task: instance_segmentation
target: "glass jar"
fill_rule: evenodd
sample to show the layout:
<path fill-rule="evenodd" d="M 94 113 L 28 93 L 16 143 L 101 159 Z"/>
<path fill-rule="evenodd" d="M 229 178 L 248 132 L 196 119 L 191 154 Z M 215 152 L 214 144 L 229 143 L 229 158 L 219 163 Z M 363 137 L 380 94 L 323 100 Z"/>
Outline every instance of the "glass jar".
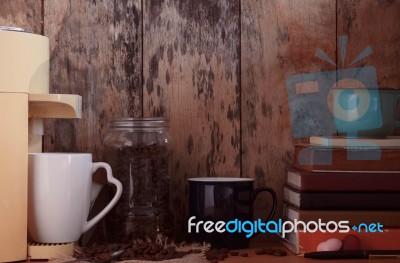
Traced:
<path fill-rule="evenodd" d="M 110 130 L 105 139 L 106 159 L 111 166 L 115 177 L 120 180 L 123 186 L 123 193 L 118 203 L 109 214 L 107 221 L 108 232 L 114 242 L 119 242 L 128 239 L 154 239 L 160 233 L 165 236 L 172 236 L 172 220 L 169 207 L 170 163 L 170 139 L 167 120 L 163 118 L 122 118 L 111 120 L 110 125 Z"/>

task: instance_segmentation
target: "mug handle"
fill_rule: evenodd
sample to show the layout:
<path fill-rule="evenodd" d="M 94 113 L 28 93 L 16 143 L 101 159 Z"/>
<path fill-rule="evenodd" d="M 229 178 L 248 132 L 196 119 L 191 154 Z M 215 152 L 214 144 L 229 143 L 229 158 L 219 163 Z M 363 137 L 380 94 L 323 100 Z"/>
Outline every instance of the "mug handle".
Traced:
<path fill-rule="evenodd" d="M 268 219 L 265 221 L 269 221 L 273 216 L 275 212 L 277 204 L 277 198 L 276 193 L 272 188 L 268 187 L 261 187 L 254 190 L 254 197 L 252 201 L 254 202 L 259 194 L 262 192 L 267 192 L 271 195 L 273 204 L 272 205 L 271 211 L 269 215 L 268 214 Z"/>
<path fill-rule="evenodd" d="M 122 193 L 122 184 L 117 179 L 113 177 L 112 172 L 112 170 L 109 164 L 102 162 L 96 162 L 98 163 L 93 163 L 92 170 L 92 176 L 99 168 L 103 168 L 106 170 L 107 174 L 107 181 L 112 184 L 116 186 L 116 192 L 114 196 L 110 202 L 105 208 L 89 221 L 86 221 L 86 222 L 83 228 L 83 233 L 84 233 L 94 226 L 99 221 L 113 208 L 119 199 Z"/>
<path fill-rule="evenodd" d="M 398 118 L 397 120 L 398 114 L 398 109 L 400 101 L 400 95 L 397 95 L 396 105 L 395 110 L 396 121 L 395 122 L 395 127 L 398 128 L 400 127 L 400 121 Z"/>

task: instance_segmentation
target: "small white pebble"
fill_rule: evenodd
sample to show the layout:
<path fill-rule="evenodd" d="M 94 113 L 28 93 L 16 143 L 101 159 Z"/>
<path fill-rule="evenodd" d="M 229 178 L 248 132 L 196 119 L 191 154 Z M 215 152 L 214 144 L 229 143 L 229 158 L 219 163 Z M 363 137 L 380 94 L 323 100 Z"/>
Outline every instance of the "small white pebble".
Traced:
<path fill-rule="evenodd" d="M 332 238 L 325 241 L 326 242 L 321 242 L 317 247 L 317 251 L 336 251 L 340 250 L 340 249 L 342 245 L 342 241 L 336 238 Z"/>

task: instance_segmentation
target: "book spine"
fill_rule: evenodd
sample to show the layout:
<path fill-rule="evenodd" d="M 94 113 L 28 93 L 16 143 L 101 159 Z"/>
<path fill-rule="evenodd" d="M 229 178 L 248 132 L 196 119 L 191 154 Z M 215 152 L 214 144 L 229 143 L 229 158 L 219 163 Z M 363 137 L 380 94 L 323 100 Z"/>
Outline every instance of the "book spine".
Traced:
<path fill-rule="evenodd" d="M 322 136 L 312 136 L 308 139 L 311 145 L 321 146 L 342 147 L 378 147 L 395 148 L 400 146 L 400 137 L 390 137 L 382 139 L 380 138 L 351 138 L 332 136 L 331 137 L 327 136 L 326 137 Z"/>
<path fill-rule="evenodd" d="M 288 184 L 297 189 L 304 191 L 400 191 L 400 173 L 373 173 L 351 172 L 310 172 L 292 169 L 288 171 Z"/>
<path fill-rule="evenodd" d="M 304 210 L 370 210 L 400 210 L 400 192 L 301 192 L 285 187 L 284 192 L 284 200 L 295 207 Z M 290 198 L 291 195 L 299 196 L 299 198 Z"/>
<path fill-rule="evenodd" d="M 350 171 L 400 171 L 400 149 L 395 149 L 355 150 L 350 150 L 343 148 L 317 147 L 309 145 L 295 145 L 295 167 L 308 171 L 323 170 Z"/>
<path fill-rule="evenodd" d="M 294 221 L 294 220 L 306 222 L 322 220 L 320 221 L 325 222 L 333 221 L 337 222 L 342 220 L 349 221 L 349 225 L 358 225 L 363 223 L 367 224 L 380 222 L 384 227 L 400 227 L 400 211 L 360 211 L 328 210 L 298 210 L 285 204 L 284 207 L 284 211 L 283 215 L 286 220 Z"/>

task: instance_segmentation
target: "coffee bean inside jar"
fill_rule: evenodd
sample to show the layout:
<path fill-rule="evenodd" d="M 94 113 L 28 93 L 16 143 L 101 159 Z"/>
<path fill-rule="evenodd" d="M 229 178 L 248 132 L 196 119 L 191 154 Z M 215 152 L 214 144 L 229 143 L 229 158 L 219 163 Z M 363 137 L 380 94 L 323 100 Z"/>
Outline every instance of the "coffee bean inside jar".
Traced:
<path fill-rule="evenodd" d="M 105 144 L 107 156 L 107 161 L 111 166 L 115 177 L 120 180 L 124 188 L 120 200 L 107 217 L 107 224 L 108 232 L 111 236 L 112 241 L 116 242 L 128 239 L 154 239 L 158 233 L 167 236 L 172 236 L 172 216 L 169 209 L 169 187 L 170 177 L 169 173 L 170 151 L 170 139 L 167 128 L 167 121 L 162 118 L 131 118 L 127 119 L 116 119 L 111 121 L 109 134 L 105 137 Z"/>

